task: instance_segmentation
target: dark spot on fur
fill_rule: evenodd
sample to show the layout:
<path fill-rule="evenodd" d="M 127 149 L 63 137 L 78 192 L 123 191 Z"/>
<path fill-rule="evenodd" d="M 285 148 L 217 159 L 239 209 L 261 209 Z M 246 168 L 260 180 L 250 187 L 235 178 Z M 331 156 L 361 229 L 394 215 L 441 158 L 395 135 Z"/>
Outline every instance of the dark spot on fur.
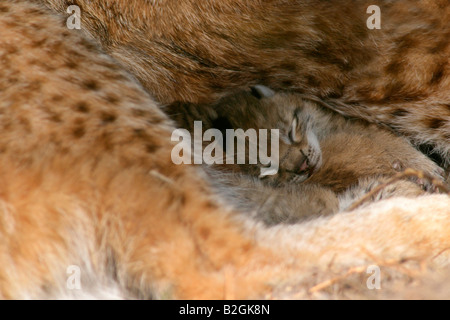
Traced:
<path fill-rule="evenodd" d="M 295 71 L 297 67 L 295 63 L 289 61 L 285 61 L 287 62 L 284 62 L 280 64 L 280 68 L 286 70 L 291 71 Z"/>
<path fill-rule="evenodd" d="M 147 144 L 146 147 L 146 151 L 149 153 L 155 153 L 159 148 L 159 146 L 151 144 Z"/>
<path fill-rule="evenodd" d="M 342 54 L 337 50 L 333 50 L 333 45 L 332 45 L 326 41 L 322 40 L 316 42 L 314 47 L 310 49 L 305 49 L 305 53 L 317 62 L 322 65 L 329 65 L 327 64 L 335 65 L 342 71 L 349 71 L 353 68 L 350 62 L 346 60 Z"/>
<path fill-rule="evenodd" d="M 138 129 L 134 129 L 134 135 L 138 137 L 142 138 L 146 136 L 146 133 L 144 129 L 136 128 Z"/>
<path fill-rule="evenodd" d="M 343 96 L 343 92 L 341 91 L 333 91 L 329 93 L 324 97 L 326 98 L 337 99 L 342 97 Z"/>
<path fill-rule="evenodd" d="M 92 80 L 87 80 L 82 82 L 82 85 L 85 89 L 93 91 L 97 91 L 101 88 L 100 87 L 97 81 L 90 79 Z"/>
<path fill-rule="evenodd" d="M 41 39 L 32 41 L 31 46 L 33 48 L 37 48 L 42 46 L 46 43 L 47 39 L 48 38 L 43 38 Z"/>
<path fill-rule="evenodd" d="M 398 97 L 402 97 L 403 96 L 402 92 L 404 88 L 404 83 L 398 81 L 394 81 L 389 85 L 391 86 L 386 87 L 386 91 L 384 95 L 383 101 L 395 101 Z"/>
<path fill-rule="evenodd" d="M 397 74 L 403 70 L 403 66 L 402 62 L 395 60 L 394 60 L 386 66 L 385 71 L 388 73 L 393 74 Z"/>
<path fill-rule="evenodd" d="M 159 124 L 163 122 L 163 119 L 159 117 L 152 117 L 152 118 L 147 120 L 147 123 L 151 125 L 154 125 Z"/>
<path fill-rule="evenodd" d="M 408 115 L 410 113 L 407 110 L 400 108 L 398 109 L 397 109 L 393 112 L 391 114 L 394 118 L 399 117 L 403 117 Z"/>
<path fill-rule="evenodd" d="M 83 137 L 86 133 L 86 130 L 84 124 L 84 120 L 80 118 L 79 118 L 75 120 L 75 127 L 72 132 L 74 137 L 78 139 Z"/>
<path fill-rule="evenodd" d="M 92 43 L 89 41 L 85 39 L 83 39 L 77 43 L 79 44 L 79 45 L 84 47 L 87 51 L 94 51 L 96 48 L 96 46 Z"/>
<path fill-rule="evenodd" d="M 109 103 L 113 105 L 117 105 L 120 100 L 119 98 L 113 95 L 107 95 L 105 98 L 105 100 Z"/>
<path fill-rule="evenodd" d="M 146 116 L 148 115 L 148 111 L 147 110 L 137 109 L 132 109 L 132 114 L 133 116 L 141 118 Z"/>
<path fill-rule="evenodd" d="M 78 65 L 74 60 L 71 59 L 69 60 L 65 63 L 65 67 L 69 68 L 70 69 L 75 69 L 79 66 Z"/>
<path fill-rule="evenodd" d="M 432 129 L 438 129 L 445 125 L 445 120 L 437 118 L 429 118 L 431 119 L 426 119 L 425 122 L 426 126 Z"/>
<path fill-rule="evenodd" d="M 75 104 L 75 110 L 82 113 L 88 113 L 90 110 L 88 103 L 85 102 L 85 101 L 81 101 Z"/>
<path fill-rule="evenodd" d="M 14 85 L 18 83 L 19 81 L 19 79 L 17 77 L 13 76 L 14 77 L 7 78 L 7 82 L 11 85 Z"/>
<path fill-rule="evenodd" d="M 110 124 L 116 121 L 117 117 L 117 115 L 110 113 L 105 112 L 101 114 L 101 119 L 104 125 L 105 124 Z"/>
<path fill-rule="evenodd" d="M 10 11 L 9 7 L 4 6 L 0 6 L 0 13 L 6 13 Z"/>
<path fill-rule="evenodd" d="M 56 114 L 52 114 L 49 119 L 53 122 L 57 123 L 61 123 L 62 121 L 61 116 L 55 113 Z"/>
<path fill-rule="evenodd" d="M 208 211 L 213 209 L 217 209 L 218 208 L 217 204 L 211 201 L 208 201 L 205 206 L 207 206 L 205 207 L 209 210 Z"/>
<path fill-rule="evenodd" d="M 282 81 L 282 86 L 285 88 L 289 88 L 293 86 L 294 84 L 294 82 L 292 80 L 288 79 Z"/>
<path fill-rule="evenodd" d="M 445 64 L 439 64 L 439 65 L 433 73 L 433 75 L 430 81 L 431 86 L 432 85 L 435 85 L 439 83 L 442 79 L 444 74 Z"/>
<path fill-rule="evenodd" d="M 76 126 L 74 130 L 73 131 L 73 136 L 78 139 L 83 137 L 84 136 L 86 132 L 85 133 L 85 128 L 82 126 Z"/>
<path fill-rule="evenodd" d="M 59 102 L 63 100 L 65 98 L 61 95 L 55 95 L 51 97 L 51 101 L 54 102 Z"/>
<path fill-rule="evenodd" d="M 308 86 L 311 87 L 316 87 L 320 86 L 320 81 L 315 77 L 311 75 L 307 75 L 305 78 Z"/>

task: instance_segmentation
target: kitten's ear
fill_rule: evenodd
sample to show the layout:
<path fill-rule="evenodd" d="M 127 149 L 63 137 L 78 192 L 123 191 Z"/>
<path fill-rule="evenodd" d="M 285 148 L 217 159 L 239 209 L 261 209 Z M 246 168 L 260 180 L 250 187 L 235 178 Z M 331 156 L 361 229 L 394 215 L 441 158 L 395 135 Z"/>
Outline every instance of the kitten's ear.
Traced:
<path fill-rule="evenodd" d="M 268 87 L 261 85 L 256 85 L 251 87 L 251 91 L 254 96 L 259 99 L 265 98 L 269 98 L 274 96 L 275 95 L 275 91 L 274 91 Z"/>

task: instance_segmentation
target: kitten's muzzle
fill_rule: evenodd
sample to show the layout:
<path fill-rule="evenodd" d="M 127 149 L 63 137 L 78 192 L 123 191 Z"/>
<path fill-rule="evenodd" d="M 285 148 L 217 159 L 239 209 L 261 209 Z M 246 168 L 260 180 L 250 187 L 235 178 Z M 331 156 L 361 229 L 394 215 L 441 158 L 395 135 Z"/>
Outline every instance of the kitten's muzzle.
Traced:
<path fill-rule="evenodd" d="M 318 168 L 318 167 L 317 163 L 311 163 L 310 159 L 307 157 L 304 158 L 299 167 L 296 171 L 297 174 L 303 174 L 301 175 L 307 174 L 308 178 L 309 177 L 314 173 L 317 172 Z"/>

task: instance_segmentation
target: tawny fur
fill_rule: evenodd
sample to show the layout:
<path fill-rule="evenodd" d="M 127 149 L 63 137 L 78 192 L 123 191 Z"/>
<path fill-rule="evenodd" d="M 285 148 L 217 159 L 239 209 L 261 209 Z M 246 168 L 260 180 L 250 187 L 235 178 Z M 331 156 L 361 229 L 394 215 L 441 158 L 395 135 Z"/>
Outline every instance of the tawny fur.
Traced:
<path fill-rule="evenodd" d="M 275 92 L 269 88 L 258 86 L 248 90 L 237 92 L 220 100 L 214 104 L 185 104 L 175 103 L 164 108 L 165 112 L 176 121 L 177 126 L 189 130 L 193 137 L 195 121 L 201 121 L 203 132 L 210 129 L 220 129 L 225 137 L 225 129 L 244 130 L 279 130 L 279 165 L 277 173 L 269 176 L 260 177 L 262 164 L 248 164 L 251 142 L 248 138 L 244 145 L 247 163 L 239 164 L 212 165 L 207 171 L 221 193 L 238 208 L 249 211 L 267 223 L 295 223 L 302 219 L 335 213 L 345 208 L 378 185 L 407 168 L 422 171 L 438 179 L 442 179 L 443 169 L 414 148 L 405 138 L 396 136 L 388 130 L 360 120 L 347 119 L 342 116 L 299 94 L 283 92 Z M 374 198 L 378 200 L 394 196 L 405 196 L 416 197 L 425 193 L 418 184 L 402 180 Z M 220 147 L 227 158 L 226 140 Z M 430 189 L 433 185 L 423 182 L 424 189 Z M 306 169 L 300 169 L 302 164 L 307 163 Z M 204 148 L 212 142 L 204 141 Z M 259 150 L 262 146 L 258 145 L 254 152 Z"/>
<path fill-rule="evenodd" d="M 396 1 L 384 0 L 376 2 L 381 11 L 381 29 L 368 30 L 366 22 L 370 15 L 366 13 L 368 7 L 374 4 L 371 0 L 356 1 L 280 0 L 262 1 L 240 0 L 203 1 L 191 0 L 166 1 L 122 0 L 92 2 L 88 0 L 36 0 L 65 15 L 68 5 L 78 4 L 82 11 L 82 32 L 98 40 L 106 51 L 118 60 L 139 79 L 147 90 L 164 104 L 178 101 L 201 102 L 212 101 L 234 89 L 246 87 L 250 84 L 264 84 L 277 90 L 290 89 L 314 95 L 326 101 L 330 107 L 346 115 L 385 125 L 407 137 L 416 144 L 430 144 L 448 165 L 450 157 L 450 23 L 450 6 L 447 0 Z"/>
<path fill-rule="evenodd" d="M 100 51 L 95 44 L 64 26 L 65 21 L 29 1 L 5 0 L 0 4 L 0 184 L 0 297 L 5 298 L 36 298 L 72 295 L 66 285 L 68 265 L 80 265 L 82 287 L 111 285 L 137 297 L 176 298 L 259 298 L 288 281 L 308 286 L 302 281 L 313 274 L 325 281 L 329 274 L 327 266 L 343 274 L 348 267 L 388 260 L 401 262 L 407 259 L 416 259 L 436 267 L 447 263 L 450 244 L 450 199 L 446 195 L 424 197 L 412 200 L 398 199 L 380 203 L 369 208 L 301 225 L 268 229 L 218 205 L 210 193 L 210 188 L 200 172 L 189 166 L 174 166 L 170 160 L 172 124 L 140 85 L 112 59 Z"/>

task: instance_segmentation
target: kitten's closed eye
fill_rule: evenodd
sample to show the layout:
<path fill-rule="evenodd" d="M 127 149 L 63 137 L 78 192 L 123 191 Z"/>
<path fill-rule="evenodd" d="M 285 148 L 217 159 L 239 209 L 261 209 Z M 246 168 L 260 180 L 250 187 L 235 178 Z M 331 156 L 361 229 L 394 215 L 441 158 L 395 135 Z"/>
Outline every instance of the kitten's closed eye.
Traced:
<path fill-rule="evenodd" d="M 298 115 L 294 115 L 294 118 L 291 125 L 289 132 L 289 138 L 292 143 L 297 143 L 301 142 L 301 138 L 299 134 L 298 133 L 298 128 L 299 120 L 297 116 Z"/>

